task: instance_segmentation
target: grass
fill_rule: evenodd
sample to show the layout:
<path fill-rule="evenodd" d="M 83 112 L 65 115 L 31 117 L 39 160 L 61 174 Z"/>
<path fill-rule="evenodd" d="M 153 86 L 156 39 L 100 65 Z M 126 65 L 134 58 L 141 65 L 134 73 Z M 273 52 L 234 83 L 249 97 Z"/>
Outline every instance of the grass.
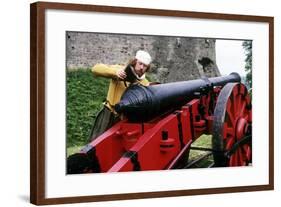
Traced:
<path fill-rule="evenodd" d="M 191 146 L 193 147 L 197 147 L 212 148 L 212 135 L 202 135 L 194 142 L 193 142 Z M 205 154 L 209 152 L 198 150 L 190 150 L 189 158 L 189 162 L 191 162 L 200 156 L 204 155 Z M 212 162 L 213 164 L 213 156 L 211 155 L 196 164 L 196 167 L 201 168 L 199 167 L 204 167 L 209 166 Z"/>
<path fill-rule="evenodd" d="M 108 79 L 98 77 L 94 77 L 90 70 L 83 70 L 79 70 L 71 71 L 67 72 L 67 105 L 66 109 L 67 128 L 67 148 L 71 148 L 87 144 L 91 128 L 98 112 L 102 107 L 102 103 L 106 97 L 109 81 Z"/>
<path fill-rule="evenodd" d="M 76 153 L 80 151 L 83 146 L 84 145 L 78 145 L 76 146 L 68 147 L 67 150 L 67 156 L 69 156 Z"/>

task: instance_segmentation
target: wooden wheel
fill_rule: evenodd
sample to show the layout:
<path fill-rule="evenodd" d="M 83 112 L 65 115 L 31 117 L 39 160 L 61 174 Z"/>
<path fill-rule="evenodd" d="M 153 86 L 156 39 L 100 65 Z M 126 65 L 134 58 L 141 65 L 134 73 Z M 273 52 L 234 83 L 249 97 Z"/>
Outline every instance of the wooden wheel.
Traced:
<path fill-rule="evenodd" d="M 224 86 L 219 95 L 216 106 L 214 112 L 213 133 L 212 144 L 214 152 L 213 153 L 214 158 L 215 166 L 219 167 L 234 166 L 245 166 L 250 164 L 252 159 L 251 139 L 252 129 L 252 115 L 251 100 L 246 88 L 245 85 L 238 83 L 229 83 Z"/>

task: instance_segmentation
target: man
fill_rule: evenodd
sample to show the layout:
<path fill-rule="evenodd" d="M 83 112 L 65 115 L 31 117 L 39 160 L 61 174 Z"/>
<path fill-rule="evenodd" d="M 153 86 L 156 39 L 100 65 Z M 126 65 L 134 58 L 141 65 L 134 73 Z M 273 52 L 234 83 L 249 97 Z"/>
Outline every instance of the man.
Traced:
<path fill-rule="evenodd" d="M 91 132 L 90 140 L 93 140 L 121 119 L 114 109 L 114 105 L 119 102 L 122 95 L 126 89 L 130 84 L 141 84 L 146 86 L 150 84 L 145 77 L 145 73 L 149 70 L 151 61 L 151 56 L 146 51 L 138 50 L 133 60 L 131 60 L 127 66 L 117 65 L 113 65 L 97 64 L 91 69 L 94 75 L 103 77 L 107 78 L 111 78 L 108 91 L 107 98 L 104 104 L 104 108 L 99 112 L 97 116 Z"/>

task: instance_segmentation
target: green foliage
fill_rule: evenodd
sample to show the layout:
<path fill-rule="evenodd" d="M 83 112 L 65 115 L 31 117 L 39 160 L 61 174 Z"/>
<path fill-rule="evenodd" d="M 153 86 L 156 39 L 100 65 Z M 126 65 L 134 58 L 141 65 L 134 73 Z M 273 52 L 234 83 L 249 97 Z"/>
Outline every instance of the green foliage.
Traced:
<path fill-rule="evenodd" d="M 67 143 L 67 147 L 72 147 L 79 146 L 87 144 L 91 128 L 98 112 L 102 107 L 102 102 L 105 100 L 108 88 L 109 80 L 104 78 L 94 77 L 92 73 L 89 69 L 81 69 L 73 71 L 68 71 L 66 75 L 67 77 L 67 96 L 66 113 Z"/>
<path fill-rule="evenodd" d="M 155 78 L 152 73 L 148 72 L 145 74 L 146 79 L 150 82 L 155 82 L 156 81 Z"/>
<path fill-rule="evenodd" d="M 252 41 L 244 41 L 242 44 L 243 47 L 245 51 L 246 56 L 245 61 L 245 70 L 247 74 L 246 75 L 246 83 L 251 89 L 252 87 Z"/>

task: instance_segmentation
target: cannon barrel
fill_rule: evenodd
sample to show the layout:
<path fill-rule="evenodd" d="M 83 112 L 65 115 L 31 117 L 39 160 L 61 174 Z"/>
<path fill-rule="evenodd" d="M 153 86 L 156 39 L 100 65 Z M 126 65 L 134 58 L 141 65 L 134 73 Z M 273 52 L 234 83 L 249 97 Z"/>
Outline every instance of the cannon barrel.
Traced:
<path fill-rule="evenodd" d="M 128 87 L 122 96 L 120 102 L 115 105 L 116 112 L 124 114 L 131 122 L 140 122 L 149 120 L 170 110 L 176 108 L 185 104 L 189 101 L 196 97 L 195 92 L 205 91 L 214 86 L 223 86 L 230 82 L 240 82 L 241 79 L 238 73 L 231 73 L 230 75 L 218 77 L 208 78 L 186 81 L 175 82 L 148 86 L 136 85 L 132 85 Z"/>

